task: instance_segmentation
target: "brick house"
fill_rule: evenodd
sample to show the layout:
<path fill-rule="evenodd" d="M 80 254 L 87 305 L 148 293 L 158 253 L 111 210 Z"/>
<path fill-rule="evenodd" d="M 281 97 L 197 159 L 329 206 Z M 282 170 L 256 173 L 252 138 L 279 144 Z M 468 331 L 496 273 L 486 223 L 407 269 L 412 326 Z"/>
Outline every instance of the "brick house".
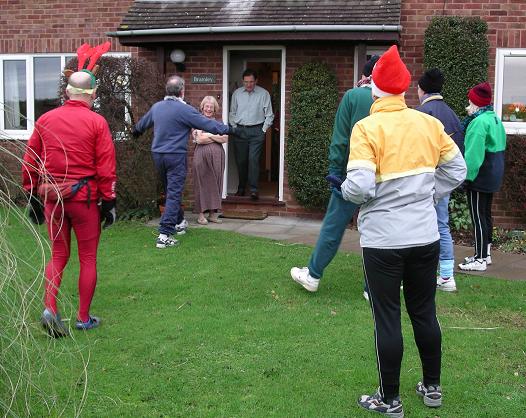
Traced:
<path fill-rule="evenodd" d="M 340 94 L 353 86 L 368 55 L 381 52 L 394 43 L 399 44 L 402 57 L 413 75 L 413 84 L 406 97 L 410 106 L 417 105 L 416 82 L 423 69 L 423 33 L 434 15 L 482 16 L 489 24 L 490 57 L 489 80 L 494 86 L 496 111 L 502 113 L 503 104 L 526 101 L 526 87 L 520 78 L 526 68 L 526 3 L 522 0 L 367 0 L 300 1 L 256 0 L 211 1 L 103 0 L 96 2 L 45 0 L 38 2 L 0 0 L 3 13 L 0 19 L 0 104 L 0 130 L 5 138 L 27 139 L 32 129 L 32 121 L 45 111 L 56 90 L 58 77 L 65 62 L 82 42 L 96 44 L 111 39 L 113 53 L 132 55 L 151 60 L 165 74 L 181 73 L 187 81 L 186 97 L 191 104 L 198 105 L 202 97 L 209 94 L 217 97 L 226 121 L 230 93 L 240 83 L 242 70 L 249 66 L 259 70 L 259 83 L 273 94 L 277 124 L 267 135 L 261 166 L 261 200 L 256 203 L 231 196 L 237 185 L 237 174 L 230 149 L 226 148 L 228 160 L 223 193 L 225 208 L 262 209 L 271 214 L 311 216 L 321 216 L 299 206 L 288 187 L 285 159 L 291 80 L 295 70 L 305 62 L 316 60 L 326 63 L 336 72 Z M 502 202 L 495 213 L 497 223 L 507 227 L 515 226 L 523 220 L 512 219 Z M 526 133 L 526 120 L 505 120 L 508 134 Z M 191 197 L 191 175 L 186 184 Z"/>

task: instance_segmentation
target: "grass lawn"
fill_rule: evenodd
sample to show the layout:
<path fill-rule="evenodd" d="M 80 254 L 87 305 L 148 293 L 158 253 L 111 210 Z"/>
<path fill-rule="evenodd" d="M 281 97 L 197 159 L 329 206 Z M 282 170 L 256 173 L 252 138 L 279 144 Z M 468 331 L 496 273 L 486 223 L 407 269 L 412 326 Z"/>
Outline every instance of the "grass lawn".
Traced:
<path fill-rule="evenodd" d="M 104 320 L 101 328 L 85 333 L 73 332 L 73 338 L 52 341 L 41 332 L 37 322 L 42 309 L 38 298 L 31 306 L 34 350 L 28 352 L 36 386 L 53 376 L 52 387 L 57 396 L 45 406 L 26 395 L 33 416 L 73 416 L 82 405 L 81 417 L 365 417 L 376 416 L 360 409 L 355 402 L 361 393 L 372 393 L 378 385 L 370 308 L 362 297 L 362 270 L 359 256 L 340 253 L 327 270 L 319 291 L 311 295 L 290 280 L 290 266 L 306 264 L 312 248 L 206 229 L 192 229 L 182 238 L 180 247 L 161 250 L 154 248 L 156 234 L 152 228 L 136 223 L 121 223 L 104 232 L 99 251 L 99 281 L 91 312 Z M 443 335 L 443 407 L 436 410 L 426 408 L 413 390 L 422 373 L 407 314 L 403 314 L 405 349 L 401 378 L 401 394 L 406 417 L 525 417 L 526 393 L 526 283 L 467 276 L 457 276 L 458 294 L 438 293 L 437 304 Z M 6 237 L 13 252 L 35 264 L 41 261 L 32 238 L 16 220 L 6 227 Z M 62 302 L 64 315 L 74 321 L 78 264 L 75 251 L 62 283 L 61 293 L 70 303 Z M 21 275 L 29 275 L 29 267 L 19 263 Z M 43 348 L 45 355 L 38 357 L 36 348 Z M 42 288 L 35 291 L 41 298 Z"/>

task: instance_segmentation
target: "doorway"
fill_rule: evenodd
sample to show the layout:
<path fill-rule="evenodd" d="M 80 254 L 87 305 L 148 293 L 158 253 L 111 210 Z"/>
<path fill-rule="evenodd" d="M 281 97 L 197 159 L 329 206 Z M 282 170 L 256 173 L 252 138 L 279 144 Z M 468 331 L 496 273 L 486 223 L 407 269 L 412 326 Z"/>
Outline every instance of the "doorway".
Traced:
<path fill-rule="evenodd" d="M 238 88 L 243 86 L 242 79 L 242 72 L 248 68 L 255 70 L 258 75 L 258 85 L 270 93 L 274 118 L 272 126 L 267 130 L 263 147 L 261 154 L 258 186 L 260 200 L 267 201 L 281 201 L 283 197 L 283 164 L 284 134 L 281 128 L 283 124 L 284 88 L 284 47 L 224 47 L 224 69 L 223 120 L 227 120 L 232 93 Z M 226 166 L 224 182 L 223 198 L 235 195 L 238 185 L 238 172 L 235 160 L 233 147 L 227 144 L 225 148 L 226 154 Z"/>

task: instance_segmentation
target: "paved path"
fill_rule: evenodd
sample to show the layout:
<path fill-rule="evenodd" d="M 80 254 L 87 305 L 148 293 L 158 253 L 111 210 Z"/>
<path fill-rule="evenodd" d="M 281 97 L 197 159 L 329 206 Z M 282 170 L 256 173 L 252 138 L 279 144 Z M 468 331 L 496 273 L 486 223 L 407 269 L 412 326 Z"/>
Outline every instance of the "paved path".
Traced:
<path fill-rule="evenodd" d="M 231 231 L 246 235 L 262 237 L 296 243 L 301 243 L 314 246 L 318 237 L 321 225 L 321 221 L 290 217 L 270 216 L 263 220 L 224 219 L 222 224 L 209 223 L 206 227 L 196 223 L 197 215 L 193 214 L 185 214 L 191 228 L 206 228 Z M 469 274 L 513 280 L 526 280 L 526 255 L 520 254 L 509 254 L 496 251 L 492 251 L 492 265 L 484 272 L 470 272 Z M 361 253 L 358 230 L 348 229 L 343 238 L 340 250 L 346 252 Z M 465 257 L 473 255 L 473 247 L 455 246 L 456 265 Z M 151 221 L 154 225 L 157 221 Z M 461 272 L 457 267 L 456 271 Z M 307 265 L 308 260 L 304 260 Z"/>

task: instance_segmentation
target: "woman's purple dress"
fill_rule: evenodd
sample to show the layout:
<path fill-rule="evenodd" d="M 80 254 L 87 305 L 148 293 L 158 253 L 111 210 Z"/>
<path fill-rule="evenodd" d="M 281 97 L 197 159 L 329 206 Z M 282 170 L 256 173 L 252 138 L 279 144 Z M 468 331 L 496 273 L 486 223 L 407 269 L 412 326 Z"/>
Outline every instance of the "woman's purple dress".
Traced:
<path fill-rule="evenodd" d="M 196 144 L 193 160 L 193 171 L 194 193 L 195 203 L 194 210 L 198 212 L 212 211 L 221 209 L 223 179 L 223 175 L 225 167 L 225 154 L 221 143 L 214 142 L 209 144 Z"/>

